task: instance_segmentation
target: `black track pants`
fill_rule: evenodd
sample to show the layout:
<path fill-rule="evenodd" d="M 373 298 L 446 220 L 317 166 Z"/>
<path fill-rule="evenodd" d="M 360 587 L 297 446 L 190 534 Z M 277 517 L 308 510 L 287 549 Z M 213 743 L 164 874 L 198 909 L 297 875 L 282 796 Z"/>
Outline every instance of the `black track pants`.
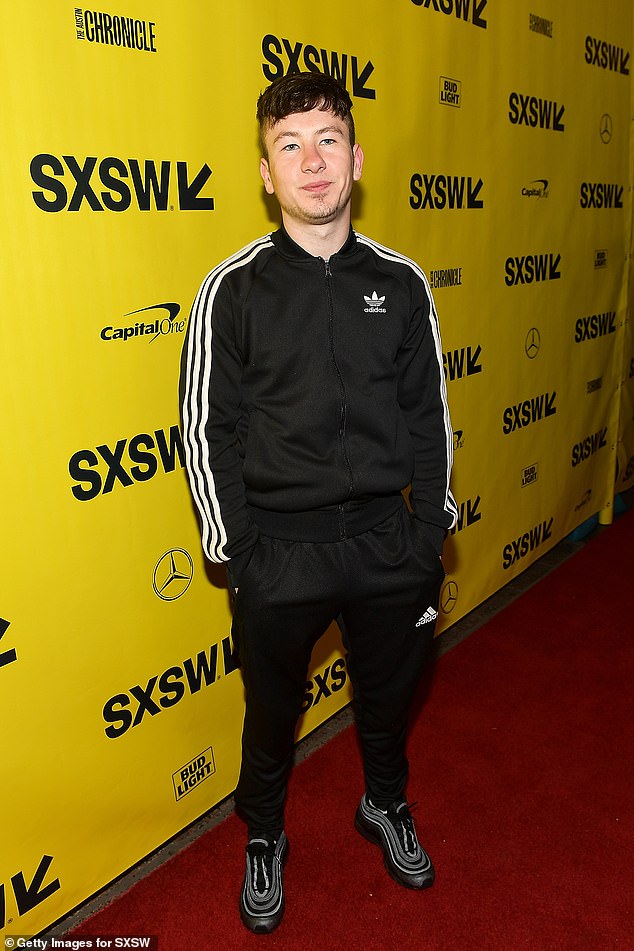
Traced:
<path fill-rule="evenodd" d="M 408 709 L 433 640 L 434 621 L 444 572 L 439 558 L 418 524 L 403 505 L 394 515 L 362 535 L 331 543 L 296 542 L 261 536 L 242 576 L 234 610 L 233 637 L 239 653 L 246 692 L 246 707 L 242 744 L 242 765 L 235 799 L 252 830 L 282 829 L 284 801 L 297 723 L 305 691 L 308 666 L 314 644 L 334 619 L 343 616 L 343 638 L 354 696 L 354 709 L 363 755 L 366 789 L 373 803 L 383 808 L 404 794 L 408 770 L 405 742 Z"/>

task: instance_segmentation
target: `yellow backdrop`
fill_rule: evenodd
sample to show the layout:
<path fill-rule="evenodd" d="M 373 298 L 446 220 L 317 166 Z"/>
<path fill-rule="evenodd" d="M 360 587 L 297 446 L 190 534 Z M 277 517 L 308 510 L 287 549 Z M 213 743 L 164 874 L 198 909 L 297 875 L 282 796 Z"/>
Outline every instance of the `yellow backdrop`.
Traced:
<path fill-rule="evenodd" d="M 177 397 L 179 355 L 191 302 L 204 273 L 228 254 L 275 226 L 259 183 L 254 107 L 259 90 L 289 69 L 322 69 L 338 75 L 351 92 L 366 163 L 354 210 L 357 229 L 419 260 L 431 279 L 441 320 L 456 453 L 454 487 L 461 520 L 447 543 L 441 631 L 489 596 L 592 514 L 611 506 L 614 493 L 634 481 L 633 346 L 628 310 L 632 220 L 630 123 L 632 11 L 628 0 L 611 3 L 516 0 L 505 4 L 476 0 L 324 1 L 320 14 L 284 3 L 126 2 L 90 10 L 52 0 L 33 15 L 0 12 L 0 76 L 4 100 L 0 171 L 3 184 L 2 467 L 5 537 L 0 556 L 0 713 L 4 727 L 2 769 L 5 827 L 0 865 L 0 933 L 37 934 L 233 791 L 238 765 L 243 690 L 230 639 L 230 610 L 223 571 L 205 564 L 184 474 Z M 301 731 L 306 734 L 350 699 L 344 662 L 334 629 L 313 658 Z"/>

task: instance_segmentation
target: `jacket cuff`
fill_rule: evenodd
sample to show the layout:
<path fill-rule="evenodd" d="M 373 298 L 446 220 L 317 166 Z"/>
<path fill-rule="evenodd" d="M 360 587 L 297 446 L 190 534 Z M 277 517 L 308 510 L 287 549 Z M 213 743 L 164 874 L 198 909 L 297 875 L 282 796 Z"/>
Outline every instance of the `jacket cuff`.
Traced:
<path fill-rule="evenodd" d="M 251 559 L 255 546 L 232 557 L 226 564 L 226 569 L 227 577 L 230 587 L 234 589 L 239 587 L 243 573 Z"/>

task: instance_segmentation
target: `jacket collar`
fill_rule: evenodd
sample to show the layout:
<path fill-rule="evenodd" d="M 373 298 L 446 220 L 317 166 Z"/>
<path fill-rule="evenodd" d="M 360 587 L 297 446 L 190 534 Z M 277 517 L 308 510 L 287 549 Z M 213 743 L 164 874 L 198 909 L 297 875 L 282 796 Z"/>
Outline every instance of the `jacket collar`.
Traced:
<path fill-rule="evenodd" d="M 295 260 L 306 260 L 315 259 L 315 256 L 311 254 L 295 242 L 282 225 L 279 229 L 271 234 L 271 239 L 279 253 L 288 258 Z M 356 248 L 356 236 L 351 226 L 348 236 L 342 247 L 337 251 L 335 255 L 331 255 L 331 259 L 336 256 L 348 255 L 354 252 Z"/>

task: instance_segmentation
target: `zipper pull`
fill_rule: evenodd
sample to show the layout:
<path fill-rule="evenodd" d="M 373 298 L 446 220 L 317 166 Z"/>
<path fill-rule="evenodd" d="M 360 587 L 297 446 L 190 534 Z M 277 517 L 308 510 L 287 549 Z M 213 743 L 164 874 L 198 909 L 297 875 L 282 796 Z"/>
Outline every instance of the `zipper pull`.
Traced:
<path fill-rule="evenodd" d="M 329 278 L 332 276 L 330 268 L 330 264 L 329 260 L 324 260 L 325 270 L 326 277 Z"/>

